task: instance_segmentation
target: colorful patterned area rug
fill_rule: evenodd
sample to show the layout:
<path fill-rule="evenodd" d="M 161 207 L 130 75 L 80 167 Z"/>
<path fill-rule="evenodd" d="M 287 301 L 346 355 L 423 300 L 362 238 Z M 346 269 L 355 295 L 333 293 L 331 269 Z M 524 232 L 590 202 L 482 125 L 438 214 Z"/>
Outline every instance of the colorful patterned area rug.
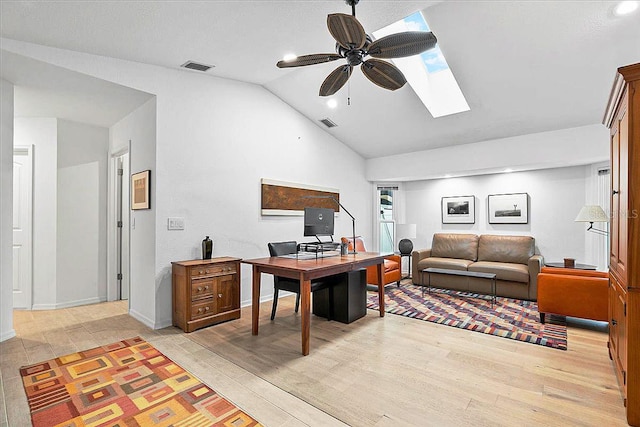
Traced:
<path fill-rule="evenodd" d="M 20 371 L 31 412 L 33 426 L 95 427 L 104 426 L 116 427 L 177 426 L 261 426 L 258 422 L 204 384 L 141 338 L 136 337 L 93 349 L 71 354 L 21 368 Z"/>
<path fill-rule="evenodd" d="M 508 298 L 498 297 L 492 309 L 489 296 L 466 292 L 434 288 L 430 294 L 425 290 L 423 299 L 421 287 L 410 284 L 399 286 L 387 286 L 385 290 L 385 311 L 389 313 L 507 338 L 563 350 L 567 349 L 566 317 L 547 314 L 545 324 L 540 323 L 536 302 Z M 377 292 L 368 292 L 367 308 L 378 310 L 378 299 Z"/>

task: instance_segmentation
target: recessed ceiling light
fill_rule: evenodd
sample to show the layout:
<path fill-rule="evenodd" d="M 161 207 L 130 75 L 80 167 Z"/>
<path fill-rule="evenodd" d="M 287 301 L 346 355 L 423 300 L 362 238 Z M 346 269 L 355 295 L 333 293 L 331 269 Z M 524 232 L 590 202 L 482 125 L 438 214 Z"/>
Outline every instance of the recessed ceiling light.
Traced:
<path fill-rule="evenodd" d="M 337 107 L 337 103 L 338 104 L 336 99 L 329 99 L 327 102 L 327 106 L 332 109 Z"/>
<path fill-rule="evenodd" d="M 283 61 L 291 61 L 298 57 L 296 55 L 292 53 L 288 53 L 283 56 Z"/>
<path fill-rule="evenodd" d="M 513 172 L 513 169 L 509 168 L 507 168 L 502 172 L 507 173 Z"/>
<path fill-rule="evenodd" d="M 450 178 L 453 176 L 449 174 L 447 174 L 443 177 L 446 178 Z"/>
<path fill-rule="evenodd" d="M 634 11 L 638 8 L 638 1 L 621 1 L 615 8 L 614 13 L 619 16 L 625 15 L 630 13 Z"/>

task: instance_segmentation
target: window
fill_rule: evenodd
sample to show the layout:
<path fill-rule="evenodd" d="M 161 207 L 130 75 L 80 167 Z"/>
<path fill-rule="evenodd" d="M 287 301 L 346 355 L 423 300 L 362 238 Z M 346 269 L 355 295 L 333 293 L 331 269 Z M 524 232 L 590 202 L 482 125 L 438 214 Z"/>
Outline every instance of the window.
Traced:
<path fill-rule="evenodd" d="M 435 47 L 419 55 L 391 60 L 404 74 L 409 84 L 413 89 L 434 118 L 471 110 L 439 46 Z M 390 34 L 407 31 L 430 31 L 422 12 L 418 11 L 411 15 L 386 27 L 373 32 L 374 39 L 378 39 Z"/>

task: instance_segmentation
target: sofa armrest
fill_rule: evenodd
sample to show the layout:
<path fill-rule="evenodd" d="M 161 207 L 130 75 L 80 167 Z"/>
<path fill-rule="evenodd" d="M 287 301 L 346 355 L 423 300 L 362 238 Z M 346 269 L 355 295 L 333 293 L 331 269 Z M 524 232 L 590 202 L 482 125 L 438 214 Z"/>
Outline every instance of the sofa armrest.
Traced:
<path fill-rule="evenodd" d="M 418 265 L 419 261 L 426 258 L 431 256 L 431 249 L 422 249 L 420 250 L 416 250 L 412 251 L 412 269 L 411 274 L 413 283 L 416 283 L 416 281 L 419 281 L 419 274 Z"/>
<path fill-rule="evenodd" d="M 544 264 L 544 258 L 540 255 L 534 255 L 528 260 L 529 278 L 529 299 L 533 300 L 537 300 L 537 284 L 538 276 Z"/>

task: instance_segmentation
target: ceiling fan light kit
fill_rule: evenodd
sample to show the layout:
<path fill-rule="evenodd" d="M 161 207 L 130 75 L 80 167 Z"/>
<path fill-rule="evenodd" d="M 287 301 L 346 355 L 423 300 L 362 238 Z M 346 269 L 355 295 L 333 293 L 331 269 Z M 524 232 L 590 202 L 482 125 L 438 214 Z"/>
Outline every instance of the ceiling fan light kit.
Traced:
<path fill-rule="evenodd" d="M 330 33 L 336 41 L 336 53 L 314 54 L 299 56 L 291 60 L 281 60 L 276 65 L 280 68 L 287 68 L 311 65 L 329 62 L 345 58 L 348 64 L 341 65 L 328 75 L 322 84 L 319 91 L 319 96 L 332 96 L 346 84 L 352 74 L 353 68 L 359 65 L 364 75 L 373 83 L 385 89 L 396 90 L 404 86 L 406 79 L 401 71 L 394 65 L 378 58 L 387 59 L 398 58 L 416 55 L 435 47 L 437 40 L 432 32 L 420 31 L 411 31 L 392 34 L 373 41 L 355 16 L 355 6 L 360 0 L 345 0 L 346 4 L 352 7 L 352 15 L 338 13 L 327 15 L 327 26 Z M 366 59 L 367 55 L 372 58 Z"/>

